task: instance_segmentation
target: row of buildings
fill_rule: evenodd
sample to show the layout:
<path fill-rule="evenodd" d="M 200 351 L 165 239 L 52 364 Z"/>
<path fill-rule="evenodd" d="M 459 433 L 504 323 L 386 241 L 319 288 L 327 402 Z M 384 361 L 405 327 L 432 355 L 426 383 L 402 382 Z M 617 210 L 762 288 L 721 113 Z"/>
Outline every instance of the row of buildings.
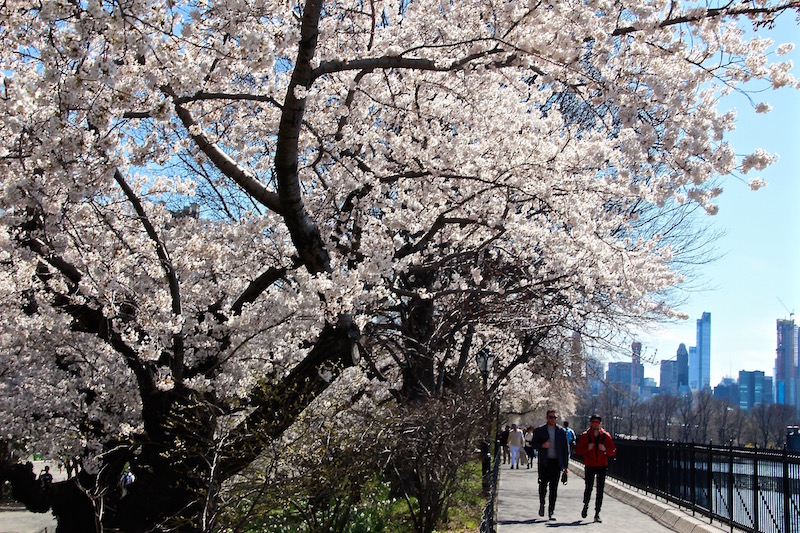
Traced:
<path fill-rule="evenodd" d="M 737 405 L 743 409 L 748 409 L 757 404 L 769 404 L 773 403 L 787 405 L 800 409 L 800 363 L 798 345 L 800 330 L 790 315 L 790 319 L 777 319 L 776 324 L 776 352 L 774 376 L 768 376 L 762 371 L 740 371 L 738 380 L 729 377 L 723 379 L 721 383 L 714 388 L 714 396 L 726 399 L 731 405 Z"/>
<path fill-rule="evenodd" d="M 598 393 L 604 385 L 615 384 L 620 390 L 629 390 L 644 400 L 656 394 L 684 394 L 692 391 L 711 390 L 710 373 L 711 350 L 710 346 L 711 314 L 705 311 L 697 322 L 695 345 L 688 348 L 683 343 L 678 346 L 676 357 L 660 362 L 660 384 L 656 384 L 654 379 L 644 377 L 644 366 L 641 362 L 641 345 L 638 341 L 632 344 L 631 361 L 611 362 L 605 372 L 601 363 L 590 363 L 589 375 L 606 376 L 604 382 L 599 379 L 592 381 L 593 393 Z M 762 371 L 740 371 L 737 379 L 730 377 L 723 378 L 722 382 L 712 389 L 714 396 L 726 400 L 733 406 L 748 409 L 757 404 L 769 404 L 774 403 L 790 405 L 800 409 L 800 360 L 798 356 L 798 327 L 790 315 L 790 319 L 777 319 L 777 340 L 774 376 L 768 376 Z"/>

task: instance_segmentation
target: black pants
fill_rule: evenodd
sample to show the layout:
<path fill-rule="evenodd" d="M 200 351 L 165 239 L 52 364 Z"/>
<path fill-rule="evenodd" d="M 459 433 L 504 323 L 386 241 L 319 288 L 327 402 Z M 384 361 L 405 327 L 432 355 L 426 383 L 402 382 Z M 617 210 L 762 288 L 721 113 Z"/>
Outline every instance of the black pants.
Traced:
<path fill-rule="evenodd" d="M 535 455 L 534 450 L 534 448 L 530 446 L 526 446 L 524 447 L 525 455 L 526 453 L 528 464 L 527 462 L 527 467 L 530 468 L 533 466 L 533 460 Z"/>
<path fill-rule="evenodd" d="M 602 505 L 607 467 L 603 466 L 601 467 L 585 467 L 585 489 L 583 502 L 585 507 L 589 506 L 595 475 L 597 479 L 597 491 L 595 501 L 595 513 L 599 514 Z"/>
<path fill-rule="evenodd" d="M 558 459 L 550 459 L 543 461 L 539 460 L 539 497 L 541 507 L 545 504 L 548 487 L 549 484 L 550 493 L 549 497 L 548 514 L 553 514 L 557 496 L 557 492 L 561 469 Z M 548 450 L 542 450 L 539 454 L 546 454 Z"/>

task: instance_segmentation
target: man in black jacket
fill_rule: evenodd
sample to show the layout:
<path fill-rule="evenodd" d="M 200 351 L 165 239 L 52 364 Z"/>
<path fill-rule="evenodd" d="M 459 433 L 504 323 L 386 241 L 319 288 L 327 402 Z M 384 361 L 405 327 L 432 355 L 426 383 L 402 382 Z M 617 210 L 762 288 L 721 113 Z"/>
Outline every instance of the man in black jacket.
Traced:
<path fill-rule="evenodd" d="M 565 430 L 556 424 L 557 418 L 556 410 L 547 410 L 547 424 L 535 428 L 533 438 L 533 446 L 538 452 L 539 500 L 540 504 L 538 516 L 543 517 L 548 486 L 550 491 L 549 497 L 548 516 L 550 520 L 554 520 L 554 514 L 559 478 L 562 472 L 566 473 L 568 469 L 569 451 L 567 436 Z"/>

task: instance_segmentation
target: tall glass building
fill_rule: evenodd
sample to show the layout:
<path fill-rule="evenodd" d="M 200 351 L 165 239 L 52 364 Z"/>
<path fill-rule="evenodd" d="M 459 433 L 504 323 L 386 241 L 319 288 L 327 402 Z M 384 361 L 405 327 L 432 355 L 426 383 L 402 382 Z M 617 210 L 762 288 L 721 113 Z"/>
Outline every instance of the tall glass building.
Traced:
<path fill-rule="evenodd" d="M 773 396 L 772 389 L 772 377 L 766 376 L 763 371 L 739 371 L 739 407 L 744 410 L 747 410 L 758 404 L 763 404 L 767 405 L 772 403 Z"/>
<path fill-rule="evenodd" d="M 661 360 L 660 371 L 660 388 L 662 393 L 665 394 L 676 395 L 678 391 L 678 362 L 674 360 Z"/>
<path fill-rule="evenodd" d="M 699 390 L 710 388 L 710 352 L 711 316 L 709 312 L 703 312 L 701 319 L 697 319 L 697 345 L 698 357 L 700 362 L 699 375 Z"/>
<path fill-rule="evenodd" d="M 793 319 L 788 320 L 777 319 L 777 342 L 775 366 L 775 403 L 798 406 L 798 381 L 797 377 L 798 371 L 798 329 Z"/>
<path fill-rule="evenodd" d="M 689 385 L 691 389 L 701 390 L 711 387 L 710 382 L 710 347 L 711 317 L 709 312 L 704 312 L 701 318 L 697 320 L 696 341 L 696 346 L 689 347 Z"/>

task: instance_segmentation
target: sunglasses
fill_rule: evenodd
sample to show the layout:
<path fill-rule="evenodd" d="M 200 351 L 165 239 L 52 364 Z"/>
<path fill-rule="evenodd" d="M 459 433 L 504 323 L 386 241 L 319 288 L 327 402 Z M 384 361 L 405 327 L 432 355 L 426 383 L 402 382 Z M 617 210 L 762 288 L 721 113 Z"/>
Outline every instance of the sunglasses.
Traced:
<path fill-rule="evenodd" d="M 547 418 L 550 419 L 555 419 L 558 417 L 553 415 L 548 415 Z"/>

